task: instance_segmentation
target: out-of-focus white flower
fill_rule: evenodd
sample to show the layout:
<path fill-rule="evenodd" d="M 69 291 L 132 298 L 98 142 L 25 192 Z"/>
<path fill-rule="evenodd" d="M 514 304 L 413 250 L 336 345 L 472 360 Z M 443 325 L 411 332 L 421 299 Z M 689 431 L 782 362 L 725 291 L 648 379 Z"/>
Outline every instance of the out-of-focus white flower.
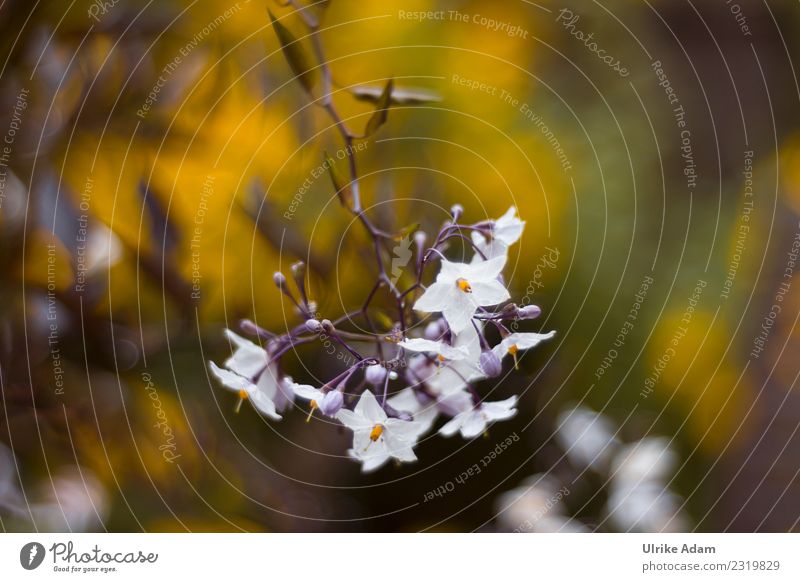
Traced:
<path fill-rule="evenodd" d="M 525 332 L 513 333 L 502 339 L 500 343 L 493 348 L 493 352 L 502 360 L 507 354 L 511 354 L 516 359 L 516 355 L 519 351 L 533 348 L 543 341 L 548 340 L 555 336 L 555 330 L 544 334 Z"/>
<path fill-rule="evenodd" d="M 516 488 L 506 492 L 499 496 L 495 504 L 498 526 L 501 531 L 520 533 L 551 533 L 556 532 L 577 533 L 589 531 L 583 523 L 565 516 L 562 500 L 569 494 L 569 490 L 548 475 L 536 474 L 526 479 Z"/>
<path fill-rule="evenodd" d="M 209 362 L 210 370 L 225 388 L 237 393 L 240 397 L 237 412 L 242 401 L 249 400 L 258 411 L 275 420 L 282 419 L 278 412 L 285 410 L 293 400 L 294 394 L 290 387 L 291 378 L 281 376 L 276 362 L 271 361 L 266 350 L 229 330 L 225 330 L 225 335 L 236 347 L 232 356 L 225 361 L 225 369 L 219 367 L 213 362 Z"/>
<path fill-rule="evenodd" d="M 36 529 L 40 531 L 59 532 L 77 532 L 94 531 L 100 529 L 108 512 L 109 504 L 108 495 L 100 482 L 89 469 L 81 467 L 62 470 L 53 477 L 52 486 L 48 480 L 42 501 L 32 504 L 31 511 Z"/>
<path fill-rule="evenodd" d="M 406 421 L 388 417 L 370 390 L 366 390 L 361 396 L 354 410 L 342 409 L 335 417 L 353 432 L 353 448 L 348 451 L 351 457 L 362 462 L 362 472 L 369 472 L 377 469 L 386 463 L 392 457 L 404 462 L 411 462 L 417 460 L 412 448 L 420 431 L 416 421 Z"/>
<path fill-rule="evenodd" d="M 310 421 L 312 414 L 317 409 L 327 416 L 335 416 L 343 406 L 343 394 L 338 390 L 331 390 L 327 392 L 309 385 L 303 385 L 291 382 L 290 387 L 296 396 L 309 401 L 310 411 L 306 421 Z"/>
<path fill-rule="evenodd" d="M 577 467 L 581 469 L 589 467 L 596 471 L 606 470 L 609 466 L 611 457 L 615 453 L 619 443 L 614 434 L 613 426 L 609 419 L 604 416 L 585 407 L 580 406 L 570 410 L 566 410 L 560 413 L 557 420 L 558 424 L 555 436 L 557 441 Z"/>
<path fill-rule="evenodd" d="M 388 404 L 397 411 L 402 411 L 410 413 L 417 424 L 417 433 L 414 438 L 417 439 L 430 430 L 438 416 L 438 410 L 435 401 L 421 402 L 417 392 L 411 388 L 405 388 L 386 400 Z"/>
<path fill-rule="evenodd" d="M 487 427 L 495 422 L 508 419 L 514 416 L 517 411 L 515 407 L 517 400 L 517 396 L 513 396 L 505 400 L 496 402 L 483 402 L 477 405 L 471 403 L 467 406 L 439 430 L 440 434 L 447 437 L 451 436 L 460 431 L 463 438 L 472 438 L 486 431 Z"/>
<path fill-rule="evenodd" d="M 413 306 L 415 310 L 426 312 L 442 312 L 452 332 L 458 334 L 471 325 L 471 320 L 478 307 L 492 306 L 506 301 L 510 296 L 508 291 L 497 279 L 505 265 L 505 257 L 498 257 L 487 261 L 471 264 L 450 262 L 444 259 L 441 260 L 441 269 L 435 282 L 431 284 Z"/>
<path fill-rule="evenodd" d="M 672 472 L 677 461 L 675 454 L 670 450 L 667 438 L 648 437 L 625 446 L 617 454 L 612 462 L 610 492 L 606 508 L 610 520 L 618 528 L 623 531 L 656 532 L 675 532 L 685 530 L 687 524 L 684 516 L 680 511 L 680 498 L 666 488 L 666 480 Z"/>

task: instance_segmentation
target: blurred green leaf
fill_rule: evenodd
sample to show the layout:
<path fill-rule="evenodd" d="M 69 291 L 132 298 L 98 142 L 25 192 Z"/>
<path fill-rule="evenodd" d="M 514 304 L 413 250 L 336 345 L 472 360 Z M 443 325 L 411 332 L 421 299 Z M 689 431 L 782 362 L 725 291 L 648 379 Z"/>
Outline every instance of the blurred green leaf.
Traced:
<path fill-rule="evenodd" d="M 332 183 L 338 197 L 343 206 L 353 212 L 353 193 L 350 183 L 337 169 L 334 160 L 325 151 L 325 160 Z"/>
<path fill-rule="evenodd" d="M 376 108 L 369 120 L 366 126 L 364 136 L 367 137 L 373 134 L 386 122 L 388 115 L 388 109 L 391 104 L 391 98 L 393 87 L 393 81 L 391 78 L 387 83 L 377 103 Z"/>
<path fill-rule="evenodd" d="M 316 83 L 318 74 L 316 68 L 299 41 L 292 32 L 277 20 L 268 8 L 268 13 L 272 24 L 280 43 L 284 55 L 292 71 L 303 87 L 309 94 L 313 94 L 313 89 Z"/>

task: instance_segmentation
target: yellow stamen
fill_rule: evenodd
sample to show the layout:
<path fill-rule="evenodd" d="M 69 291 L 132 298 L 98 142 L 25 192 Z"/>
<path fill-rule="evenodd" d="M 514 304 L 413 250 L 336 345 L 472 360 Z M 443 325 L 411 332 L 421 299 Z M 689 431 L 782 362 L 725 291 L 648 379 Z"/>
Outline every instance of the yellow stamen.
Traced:
<path fill-rule="evenodd" d="M 240 411 L 243 402 L 247 399 L 248 399 L 248 395 L 246 391 L 240 389 L 239 394 L 239 398 L 235 407 L 234 412 L 238 414 Z"/>
<path fill-rule="evenodd" d="M 472 293 L 472 288 L 470 284 L 467 280 L 463 278 L 456 279 L 456 284 L 460 290 L 466 293 Z"/>
<path fill-rule="evenodd" d="M 310 410 L 306 420 L 307 424 L 310 420 L 315 410 L 319 408 L 317 403 L 316 400 L 311 400 L 310 403 Z"/>
<path fill-rule="evenodd" d="M 516 344 L 512 344 L 508 349 L 508 353 L 512 355 L 514 362 L 515 369 L 517 370 L 519 369 L 517 356 L 518 350 L 518 348 Z"/>
<path fill-rule="evenodd" d="M 442 354 L 438 354 L 437 357 L 438 362 L 441 364 L 443 364 L 444 363 L 446 359 L 445 358 Z"/>
<path fill-rule="evenodd" d="M 238 393 L 240 399 L 245 400 L 249 398 L 249 396 L 248 392 L 244 389 L 240 389 Z"/>
<path fill-rule="evenodd" d="M 376 441 L 380 438 L 384 431 L 384 427 L 380 424 L 376 424 L 372 429 L 370 434 L 370 438 L 372 442 Z"/>

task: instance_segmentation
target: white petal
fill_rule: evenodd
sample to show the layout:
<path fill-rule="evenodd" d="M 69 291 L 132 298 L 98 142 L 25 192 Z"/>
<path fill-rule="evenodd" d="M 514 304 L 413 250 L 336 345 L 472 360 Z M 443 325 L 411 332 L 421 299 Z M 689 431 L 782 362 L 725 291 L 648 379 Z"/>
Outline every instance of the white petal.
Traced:
<path fill-rule="evenodd" d="M 514 342 L 510 342 L 517 346 L 517 348 L 522 350 L 529 349 L 534 347 L 543 341 L 548 340 L 555 336 L 556 332 L 552 331 L 544 334 L 534 333 L 516 333 L 506 338 L 506 342 L 512 338 Z"/>
<path fill-rule="evenodd" d="M 477 282 L 494 280 L 500 275 L 505 265 L 506 260 L 506 256 L 499 256 L 492 259 L 469 265 L 464 265 L 464 270 L 461 276 L 473 285 Z"/>
<path fill-rule="evenodd" d="M 439 434 L 445 437 L 449 437 L 453 435 L 458 432 L 461 427 L 463 419 L 463 413 L 458 415 L 451 420 L 439 429 Z"/>
<path fill-rule="evenodd" d="M 449 291 L 453 283 L 443 283 L 437 281 L 428 287 L 423 294 L 414 305 L 414 310 L 426 312 L 436 312 L 441 311 L 444 306 L 448 301 Z"/>
<path fill-rule="evenodd" d="M 362 458 L 362 472 L 367 473 L 374 471 L 381 467 L 390 459 L 390 455 L 384 451 L 376 454 L 371 454 L 370 456 Z"/>
<path fill-rule="evenodd" d="M 478 411 L 471 411 L 467 416 L 462 425 L 461 429 L 461 433 L 464 438 L 472 438 L 484 432 L 487 426 L 486 418 Z"/>
<path fill-rule="evenodd" d="M 225 335 L 236 347 L 236 349 L 231 357 L 227 359 L 224 365 L 229 369 L 242 376 L 253 378 L 263 370 L 267 366 L 269 359 L 266 351 L 257 345 L 227 329 L 226 328 Z"/>
<path fill-rule="evenodd" d="M 254 387 L 251 381 L 230 371 L 220 368 L 213 362 L 209 362 L 209 367 L 212 373 L 222 384 L 227 389 L 238 392 L 243 389 L 249 392 Z"/>
<path fill-rule="evenodd" d="M 290 386 L 294 393 L 301 398 L 308 400 L 316 400 L 320 402 L 324 396 L 323 392 L 313 386 L 293 383 Z"/>
<path fill-rule="evenodd" d="M 419 435 L 419 424 L 414 421 L 407 421 L 394 418 L 391 418 L 386 420 L 386 434 L 391 436 L 392 439 L 399 439 L 405 441 L 409 444 L 414 442 L 418 433 Z"/>
<path fill-rule="evenodd" d="M 471 325 L 471 320 L 477 308 L 477 306 L 473 298 L 473 294 L 463 292 L 454 287 L 454 293 L 451 294 L 452 301 L 443 308 L 442 313 L 453 333 L 458 334 Z"/>
<path fill-rule="evenodd" d="M 348 428 L 355 432 L 360 431 L 368 431 L 372 428 L 373 424 L 367 419 L 353 411 L 343 408 L 336 414 L 335 418 L 344 424 Z"/>
<path fill-rule="evenodd" d="M 372 392 L 367 389 L 362 394 L 355 408 L 355 412 L 374 424 L 384 424 L 387 419 L 387 415 L 380 405 Z"/>
<path fill-rule="evenodd" d="M 263 393 L 257 390 L 252 390 L 249 395 L 249 399 L 253 405 L 258 411 L 275 420 L 279 420 L 282 418 L 276 411 L 275 403 Z"/>
<path fill-rule="evenodd" d="M 500 282 L 496 280 L 481 282 L 472 283 L 472 294 L 477 305 L 482 306 L 492 306 L 503 302 L 509 299 L 510 295 L 508 291 Z"/>
<path fill-rule="evenodd" d="M 263 393 L 269 398 L 274 401 L 277 399 L 279 391 L 279 383 L 277 370 L 277 366 L 273 364 L 266 367 L 257 380 L 257 387 L 259 391 Z"/>

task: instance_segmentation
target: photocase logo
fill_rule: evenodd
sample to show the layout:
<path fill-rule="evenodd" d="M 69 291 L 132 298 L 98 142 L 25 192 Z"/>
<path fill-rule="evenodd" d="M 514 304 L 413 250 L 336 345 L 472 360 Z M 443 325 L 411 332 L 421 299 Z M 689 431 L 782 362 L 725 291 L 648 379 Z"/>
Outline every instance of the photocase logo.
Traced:
<path fill-rule="evenodd" d="M 37 542 L 29 542 L 23 546 L 20 552 L 20 562 L 23 568 L 27 570 L 32 570 L 40 566 L 44 559 L 46 551 L 43 545 Z"/>
<path fill-rule="evenodd" d="M 410 233 L 401 239 L 398 245 L 393 248 L 394 258 L 393 256 L 391 267 L 391 284 L 396 285 L 403 271 L 403 268 L 407 266 L 412 257 Z"/>

